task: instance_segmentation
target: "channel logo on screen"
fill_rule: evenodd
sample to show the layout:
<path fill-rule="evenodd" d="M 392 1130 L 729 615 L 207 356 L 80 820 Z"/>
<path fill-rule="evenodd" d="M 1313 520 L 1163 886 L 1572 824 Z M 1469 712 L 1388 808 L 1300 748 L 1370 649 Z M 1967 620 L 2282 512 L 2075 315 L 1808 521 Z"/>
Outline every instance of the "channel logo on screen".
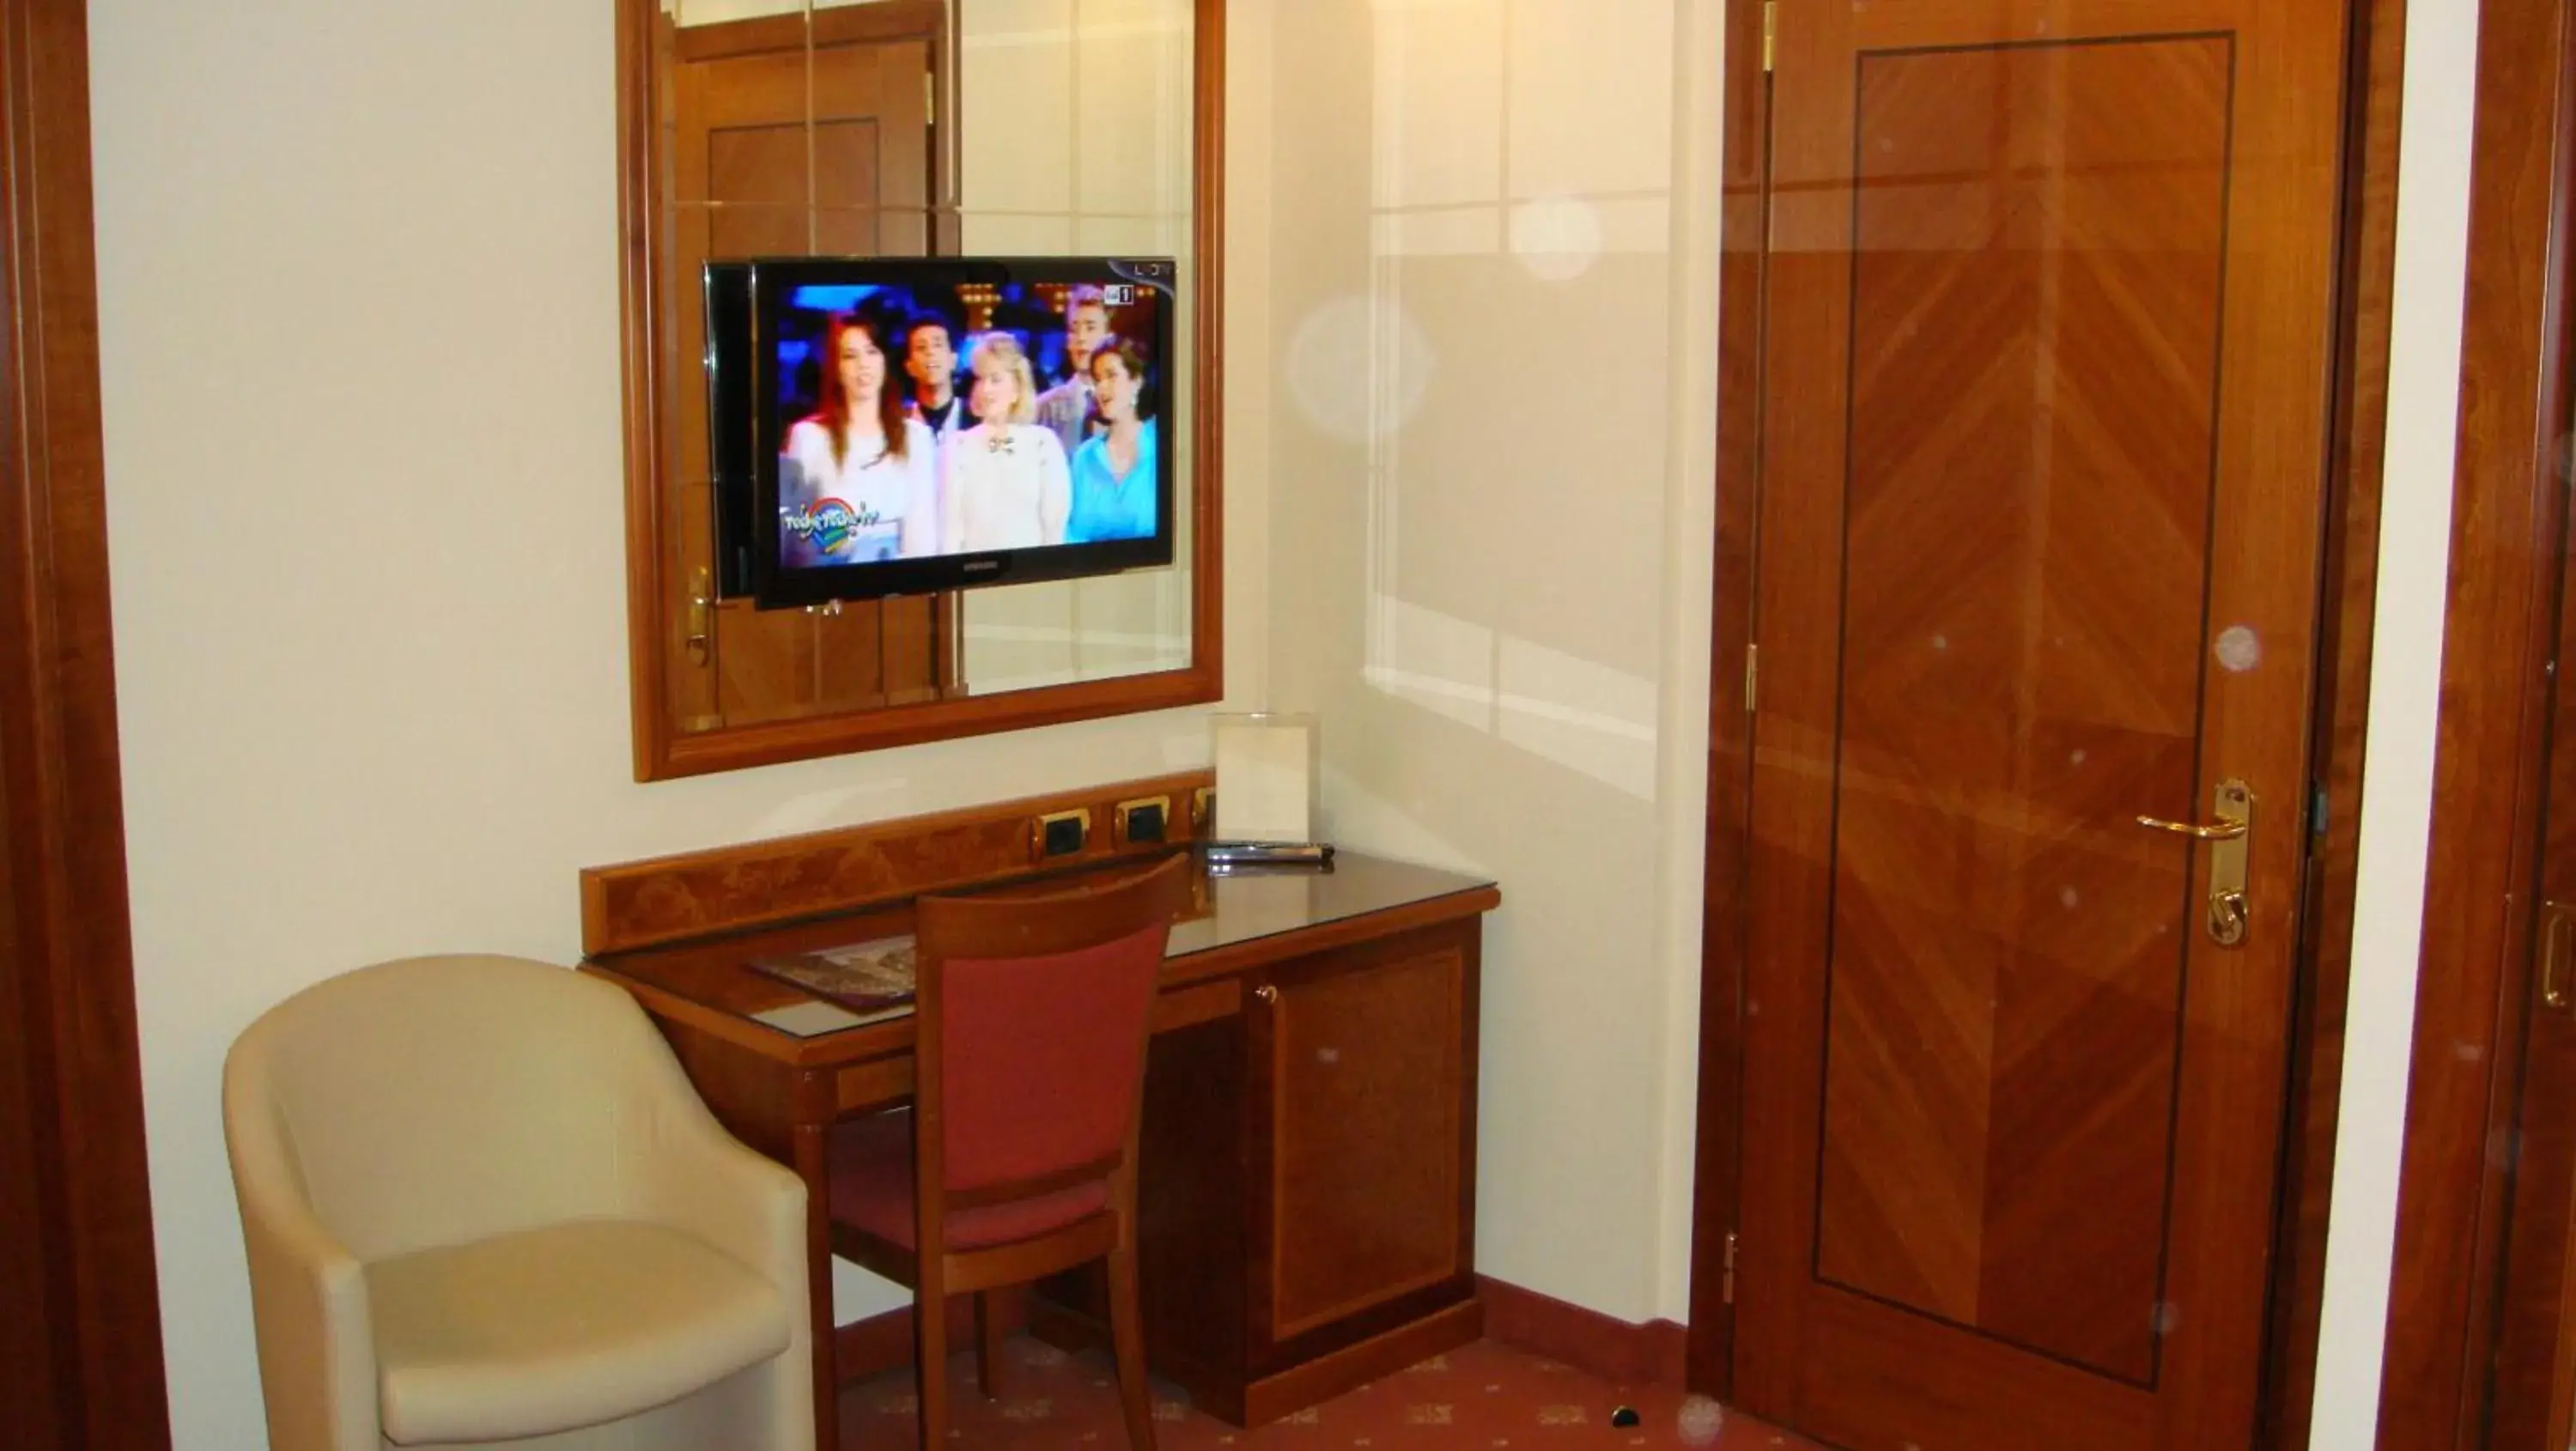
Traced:
<path fill-rule="evenodd" d="M 823 553 L 839 552 L 848 545 L 858 529 L 876 522 L 872 511 L 864 516 L 840 499 L 827 497 L 815 501 L 786 519 L 786 528 L 792 536 L 809 541 Z"/>

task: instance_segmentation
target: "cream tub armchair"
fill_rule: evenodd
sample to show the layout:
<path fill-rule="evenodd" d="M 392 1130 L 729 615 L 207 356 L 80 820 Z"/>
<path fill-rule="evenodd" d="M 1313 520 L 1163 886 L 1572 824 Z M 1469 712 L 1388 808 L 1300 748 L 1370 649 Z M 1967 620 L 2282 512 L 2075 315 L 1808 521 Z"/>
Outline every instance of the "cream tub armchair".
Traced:
<path fill-rule="evenodd" d="M 249 1255 L 261 1374 L 273 1451 L 380 1451 L 387 1446 L 466 1445 L 709 1451 L 811 1451 L 815 1437 L 807 1306 L 805 1189 L 792 1173 L 733 1140 L 713 1118 L 644 1014 L 618 987 L 554 966 L 510 957 L 416 958 L 355 971 L 307 989 L 265 1013 L 232 1045 L 224 1075 L 224 1122 Z"/>

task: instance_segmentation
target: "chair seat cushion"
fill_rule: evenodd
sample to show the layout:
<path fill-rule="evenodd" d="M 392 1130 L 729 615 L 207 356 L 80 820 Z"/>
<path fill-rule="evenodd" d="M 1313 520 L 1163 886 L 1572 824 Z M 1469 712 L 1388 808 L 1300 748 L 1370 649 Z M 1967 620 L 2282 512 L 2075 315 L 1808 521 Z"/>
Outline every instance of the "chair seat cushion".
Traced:
<path fill-rule="evenodd" d="M 518 1439 L 607 1422 L 678 1399 L 787 1349 L 792 1334 L 784 1298 L 764 1277 L 687 1233 L 638 1221 L 584 1220 L 411 1253 L 371 1263 L 365 1270 L 379 1367 L 382 1426 L 388 1440 L 405 1444 Z"/>
<path fill-rule="evenodd" d="M 917 1250 L 915 1191 L 911 1110 L 897 1110 L 839 1123 L 830 1130 L 830 1208 L 834 1219 L 909 1251 Z M 946 1219 L 945 1243 L 949 1250 L 982 1248 L 1028 1238 L 1068 1225 L 1105 1209 L 1110 1201 L 1107 1182 L 1098 1181 L 1025 1200 L 951 1212 Z"/>

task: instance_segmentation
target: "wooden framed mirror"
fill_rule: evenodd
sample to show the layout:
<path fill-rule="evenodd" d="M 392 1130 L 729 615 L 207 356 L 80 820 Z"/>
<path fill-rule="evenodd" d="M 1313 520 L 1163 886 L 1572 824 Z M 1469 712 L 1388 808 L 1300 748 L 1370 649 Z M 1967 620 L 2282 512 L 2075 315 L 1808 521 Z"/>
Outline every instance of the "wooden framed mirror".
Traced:
<path fill-rule="evenodd" d="M 643 782 L 1217 700 L 1222 696 L 1221 290 L 1224 0 L 617 0 L 629 640 L 635 775 Z M 1178 263 L 1177 324 L 1158 446 L 1174 453 L 1174 564 L 1114 575 L 799 609 L 762 610 L 718 584 L 701 268 L 709 261 L 756 256 L 1170 257 Z"/>

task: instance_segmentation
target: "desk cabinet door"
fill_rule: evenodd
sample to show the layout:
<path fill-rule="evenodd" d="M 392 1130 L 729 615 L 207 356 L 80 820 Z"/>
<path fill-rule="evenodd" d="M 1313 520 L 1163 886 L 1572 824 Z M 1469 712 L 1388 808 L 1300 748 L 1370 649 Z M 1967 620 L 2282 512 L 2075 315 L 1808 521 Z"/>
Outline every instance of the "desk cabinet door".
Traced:
<path fill-rule="evenodd" d="M 1437 928 L 1289 964 L 1255 987 L 1249 1022 L 1252 1139 L 1255 1155 L 1250 1326 L 1255 1344 L 1277 1349 L 1305 1335 L 1333 1339 L 1329 1326 L 1368 1334 L 1376 1306 L 1409 1315 L 1425 1292 L 1471 1293 L 1476 936 L 1467 929 Z"/>

